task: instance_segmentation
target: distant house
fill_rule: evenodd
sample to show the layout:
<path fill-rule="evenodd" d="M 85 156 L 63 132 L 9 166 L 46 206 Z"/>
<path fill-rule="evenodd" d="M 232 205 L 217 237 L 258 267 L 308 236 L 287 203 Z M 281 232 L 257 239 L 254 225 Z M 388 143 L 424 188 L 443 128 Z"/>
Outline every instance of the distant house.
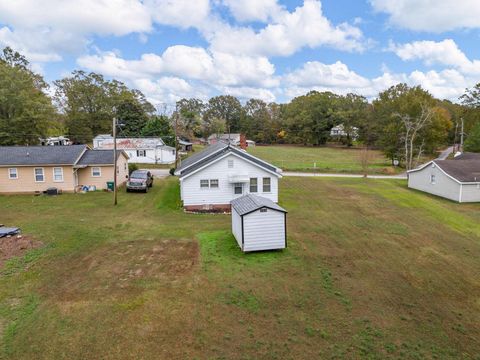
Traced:
<path fill-rule="evenodd" d="M 339 138 L 346 137 L 348 134 L 343 124 L 341 124 L 332 128 L 330 132 L 330 136 L 333 138 Z M 352 130 L 350 134 L 352 140 L 356 140 L 358 138 L 358 134 L 359 130 L 357 127 L 351 127 Z"/>
<path fill-rule="evenodd" d="M 236 198 L 249 193 L 260 195 L 269 199 L 274 202 L 278 202 L 278 180 L 282 177 L 280 169 L 256 157 L 237 147 L 222 142 L 218 142 L 184 160 L 174 174 L 180 177 L 181 199 L 186 210 L 197 211 L 230 211 L 230 201 Z"/>
<path fill-rule="evenodd" d="M 240 138 L 241 134 L 237 133 L 232 133 L 230 134 L 213 134 L 208 137 L 207 141 L 209 145 L 217 144 L 220 140 L 221 141 L 232 144 L 233 145 L 238 145 L 240 142 Z"/>
<path fill-rule="evenodd" d="M 175 162 L 175 148 L 166 145 L 160 137 L 149 137 L 147 138 L 117 138 L 117 149 L 125 151 L 129 158 L 129 162 L 134 163 L 157 164 L 171 164 Z M 113 149 L 114 145 L 113 137 L 109 135 L 99 135 L 93 139 L 94 149 Z"/>
<path fill-rule="evenodd" d="M 45 139 L 40 139 L 40 145 L 45 146 L 65 146 L 72 145 L 72 143 L 69 138 L 63 136 L 59 136 L 57 137 L 49 137 Z"/>
<path fill-rule="evenodd" d="M 189 142 L 185 140 L 180 139 L 178 142 L 179 147 L 180 151 L 185 152 L 189 152 L 193 150 L 193 143 Z"/>
<path fill-rule="evenodd" d="M 480 202 L 480 160 L 434 160 L 418 168 L 408 172 L 408 187 L 412 188 L 459 202 Z"/>
<path fill-rule="evenodd" d="M 232 201 L 232 232 L 241 250 L 245 252 L 279 249 L 283 249 L 287 247 L 286 228 L 286 219 L 287 211 L 267 198 L 251 194 L 247 194 Z"/>
<path fill-rule="evenodd" d="M 83 186 L 94 186 L 98 189 L 107 189 L 107 181 L 113 181 L 114 173 L 114 154 L 112 150 L 92 150 L 85 145 L 73 145 L 71 146 L 36 146 L 28 147 L 22 146 L 0 147 L 0 193 L 32 193 L 45 191 L 49 188 L 54 187 L 65 192 L 74 192 Z M 126 181 L 128 173 L 128 156 L 122 151 L 118 151 L 117 176 L 118 184 L 122 184 Z"/>

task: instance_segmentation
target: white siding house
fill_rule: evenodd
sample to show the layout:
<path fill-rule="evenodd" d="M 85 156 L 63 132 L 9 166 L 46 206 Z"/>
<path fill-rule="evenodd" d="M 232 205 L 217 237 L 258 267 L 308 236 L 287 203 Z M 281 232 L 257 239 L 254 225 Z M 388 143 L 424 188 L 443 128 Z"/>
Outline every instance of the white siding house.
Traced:
<path fill-rule="evenodd" d="M 175 148 L 165 145 L 162 139 L 157 137 L 158 138 L 117 138 L 117 148 L 124 151 L 128 155 L 130 163 L 161 164 L 171 164 L 175 162 Z M 94 149 L 113 149 L 113 138 L 109 135 L 99 135 L 93 139 Z"/>
<path fill-rule="evenodd" d="M 174 173 L 180 177 L 181 197 L 185 209 L 193 211 L 212 210 L 228 211 L 232 200 L 247 194 L 257 194 L 267 198 L 273 202 L 278 202 L 278 180 L 282 177 L 281 170 L 259 159 L 236 147 L 222 143 L 218 143 L 209 147 L 205 150 L 186 159 Z"/>
<path fill-rule="evenodd" d="M 278 205 L 266 198 L 251 194 L 247 194 L 232 201 L 232 232 L 240 248 L 245 252 L 278 249 L 283 249 L 287 247 L 286 228 L 286 211 Z"/>
<path fill-rule="evenodd" d="M 408 172 L 408 187 L 459 202 L 480 202 L 480 161 L 468 160 L 435 160 Z"/>

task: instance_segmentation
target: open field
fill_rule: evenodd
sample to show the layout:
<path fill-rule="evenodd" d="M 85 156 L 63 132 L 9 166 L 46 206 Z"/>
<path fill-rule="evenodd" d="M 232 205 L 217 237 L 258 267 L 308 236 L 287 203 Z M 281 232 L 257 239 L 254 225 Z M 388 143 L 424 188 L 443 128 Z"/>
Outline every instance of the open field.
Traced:
<path fill-rule="evenodd" d="M 303 171 L 307 172 L 316 171 L 321 172 L 352 173 L 360 174 L 363 173 L 361 158 L 363 150 L 358 148 L 326 147 L 308 147 L 288 145 L 273 145 L 271 146 L 258 146 L 248 148 L 248 152 L 283 169 L 285 171 Z M 393 174 L 403 171 L 403 169 L 393 167 L 390 162 L 380 151 L 374 150 L 369 150 L 369 160 L 368 173 L 373 174 Z"/>
<path fill-rule="evenodd" d="M 111 206 L 111 193 L 92 193 L 52 197 L 0 196 L 0 223 L 22 227 L 25 233 L 44 243 L 44 247 L 31 250 L 23 257 L 9 260 L 0 270 L 0 359 L 377 359 L 480 359 L 480 205 L 461 205 L 406 189 L 404 181 L 319 178 L 285 178 L 281 180 L 281 203 L 288 211 L 288 250 L 242 255 L 230 233 L 230 217 L 226 215 L 191 215 L 179 210 L 177 179 L 158 180 L 149 194 L 120 193 L 118 207 Z"/>

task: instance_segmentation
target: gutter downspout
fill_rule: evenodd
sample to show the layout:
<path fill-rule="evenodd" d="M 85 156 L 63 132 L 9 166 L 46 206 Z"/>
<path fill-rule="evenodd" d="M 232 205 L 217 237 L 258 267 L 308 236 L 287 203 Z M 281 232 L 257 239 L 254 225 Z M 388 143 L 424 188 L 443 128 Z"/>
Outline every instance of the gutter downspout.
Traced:
<path fill-rule="evenodd" d="M 460 184 L 459 199 L 459 203 L 462 203 L 463 187 L 463 184 Z"/>

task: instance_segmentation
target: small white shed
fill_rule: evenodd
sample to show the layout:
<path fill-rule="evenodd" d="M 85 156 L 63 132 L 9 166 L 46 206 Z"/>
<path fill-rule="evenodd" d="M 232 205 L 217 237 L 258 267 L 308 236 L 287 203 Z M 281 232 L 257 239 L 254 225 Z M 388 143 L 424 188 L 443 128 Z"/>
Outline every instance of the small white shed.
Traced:
<path fill-rule="evenodd" d="M 286 217 L 287 211 L 269 199 L 252 194 L 248 194 L 231 201 L 232 223 L 232 231 L 239 245 L 243 252 L 279 249 L 283 249 L 287 247 Z"/>

